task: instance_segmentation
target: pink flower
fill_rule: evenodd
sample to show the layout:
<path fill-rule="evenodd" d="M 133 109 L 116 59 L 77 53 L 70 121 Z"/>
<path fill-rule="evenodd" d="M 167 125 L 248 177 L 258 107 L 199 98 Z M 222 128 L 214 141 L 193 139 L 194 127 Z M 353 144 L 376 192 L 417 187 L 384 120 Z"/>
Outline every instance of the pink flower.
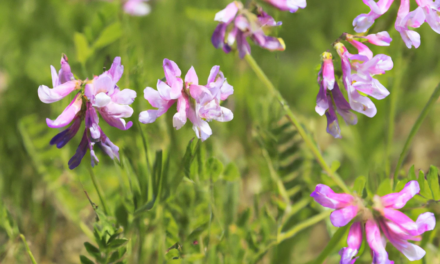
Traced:
<path fill-rule="evenodd" d="M 341 133 L 336 113 L 339 113 L 348 125 L 353 125 L 357 123 L 357 117 L 351 112 L 351 108 L 339 88 L 337 82 L 335 82 L 334 69 L 331 53 L 324 52 L 322 56 L 323 60 L 321 70 L 318 75 L 318 83 L 320 87 L 317 97 L 317 103 L 315 110 L 321 117 L 325 112 L 327 119 L 327 132 L 336 138 L 341 138 Z M 336 106 L 336 112 L 335 112 L 334 106 Z"/>
<path fill-rule="evenodd" d="M 380 54 L 373 57 L 373 54 L 367 46 L 353 38 L 353 36 L 347 34 L 347 40 L 358 50 L 358 54 L 350 54 L 343 44 L 339 42 L 334 45 L 341 59 L 342 75 L 344 86 L 347 91 L 350 105 L 352 109 L 369 117 L 373 117 L 377 112 L 375 105 L 369 98 L 360 94 L 360 92 L 380 100 L 389 95 L 388 91 L 378 80 L 373 78 L 374 75 L 383 74 L 387 71 L 392 69 L 393 63 L 390 56 Z"/>
<path fill-rule="evenodd" d="M 148 2 L 148 0 L 129 0 L 125 2 L 123 6 L 124 12 L 130 15 L 135 16 L 143 16 L 147 15 L 151 12 L 151 8 L 150 7 L 146 2 Z"/>
<path fill-rule="evenodd" d="M 225 122 L 232 120 L 233 116 L 232 112 L 227 108 L 220 106 L 221 101 L 227 99 L 233 92 L 233 87 L 229 85 L 224 77 L 223 73 L 219 70 L 219 66 L 214 66 L 211 70 L 207 85 L 199 85 L 198 77 L 193 67 L 190 68 L 183 81 L 181 77 L 181 71 L 175 62 L 164 59 L 163 66 L 166 78 L 166 82 L 158 80 L 157 87 L 157 91 L 148 86 L 144 91 L 144 96 L 155 109 L 141 112 L 138 120 L 143 123 L 152 123 L 160 116 L 166 112 L 173 104 L 177 102 L 177 112 L 173 117 L 173 125 L 176 129 L 180 129 L 189 119 L 198 138 L 205 140 L 213 133 L 208 122 L 214 120 Z"/>
<path fill-rule="evenodd" d="M 294 13 L 300 8 L 304 9 L 306 6 L 306 0 L 266 0 L 266 1 L 275 7 L 283 11 L 288 11 L 292 13 Z"/>
<path fill-rule="evenodd" d="M 357 254 L 362 242 L 363 228 L 365 231 L 367 241 L 372 252 L 373 264 L 391 264 L 395 262 L 388 260 L 388 254 L 385 249 L 386 243 L 385 237 L 399 250 L 411 261 L 418 260 L 425 256 L 425 251 L 417 245 L 408 242 L 407 240 L 420 241 L 423 233 L 434 229 L 436 221 L 433 213 L 428 212 L 421 214 L 415 222 L 401 212 L 395 209 L 400 209 L 415 195 L 420 191 L 419 185 L 417 181 L 409 181 L 401 191 L 397 193 L 393 193 L 380 197 L 376 195 L 373 200 L 373 204 L 372 208 L 378 213 L 373 213 L 371 209 L 367 208 L 361 199 L 348 194 L 339 194 L 335 193 L 327 186 L 321 184 L 317 185 L 315 190 L 311 195 L 318 203 L 328 208 L 337 209 L 330 216 L 332 224 L 338 227 L 346 225 L 353 220 L 347 240 L 348 247 L 343 248 L 339 253 L 341 256 L 340 264 L 351 264 L 355 263 Z M 382 230 L 385 238 L 381 234 Z"/>
<path fill-rule="evenodd" d="M 59 128 L 69 125 L 73 120 L 73 124 L 70 127 L 56 135 L 50 142 L 51 145 L 56 145 L 58 149 L 64 146 L 76 135 L 83 119 L 85 122 L 85 130 L 80 144 L 75 154 L 69 161 L 69 168 L 73 169 L 78 166 L 89 148 L 92 160 L 92 167 L 99 162 L 99 161 L 93 149 L 94 145 L 98 144 L 106 154 L 113 158 L 119 158 L 118 152 L 119 148 L 113 144 L 103 132 L 99 125 L 98 111 L 107 123 L 112 126 L 125 130 L 131 127 L 132 122 L 126 123 L 123 118 L 130 117 L 133 111 L 129 104 L 133 103 L 136 96 L 136 92 L 129 89 L 120 90 L 117 84 L 123 73 L 123 68 L 120 57 L 116 57 L 109 71 L 107 71 L 91 80 L 82 81 L 74 79 L 67 61 L 67 57 L 63 56 L 61 60 L 61 69 L 58 75 L 53 67 L 51 67 L 54 88 L 50 89 L 45 86 L 39 86 L 38 93 L 41 101 L 48 103 L 54 102 L 60 100 L 74 90 L 80 90 L 76 95 L 73 100 L 56 120 L 47 119 L 48 126 L 52 128 Z"/>
<path fill-rule="evenodd" d="M 241 2 L 235 1 L 226 6 L 227 7 L 216 14 L 214 20 L 220 22 L 213 34 L 211 40 L 215 48 L 222 48 L 226 54 L 232 50 L 232 46 L 235 42 L 241 59 L 242 58 L 251 51 L 247 38 L 251 38 L 253 42 L 261 47 L 272 51 L 285 49 L 285 45 L 283 39 L 272 37 L 265 35 L 264 29 L 281 25 L 281 22 L 275 22 L 275 20 L 261 9 L 259 6 L 255 14 L 244 8 Z"/>
<path fill-rule="evenodd" d="M 410 0 L 401 0 L 399 9 L 395 23 L 396 30 L 400 33 L 403 40 L 408 48 L 414 47 L 417 48 L 420 46 L 420 35 L 415 31 L 409 28 L 418 28 L 426 21 L 435 32 L 440 33 L 440 2 L 431 0 L 416 0 L 418 6 L 415 10 L 410 12 Z M 363 0 L 366 5 L 370 7 L 371 11 L 367 14 L 362 14 L 354 19 L 353 24 L 356 32 L 366 32 L 369 27 L 373 24 L 375 20 L 388 11 L 389 7 L 393 2 L 393 0 L 380 0 L 376 2 L 373 0 Z"/>

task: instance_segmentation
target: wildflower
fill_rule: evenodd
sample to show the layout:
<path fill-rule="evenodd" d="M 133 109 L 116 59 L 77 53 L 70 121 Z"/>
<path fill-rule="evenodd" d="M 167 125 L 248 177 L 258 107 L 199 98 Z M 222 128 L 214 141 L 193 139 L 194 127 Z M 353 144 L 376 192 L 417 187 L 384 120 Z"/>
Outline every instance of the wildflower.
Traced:
<path fill-rule="evenodd" d="M 417 48 L 420 46 L 420 34 L 409 28 L 418 28 L 426 21 L 435 32 L 440 33 L 440 18 L 439 14 L 440 10 L 440 6 L 437 1 L 429 0 L 415 0 L 418 6 L 415 10 L 410 12 L 410 0 L 401 0 L 399 9 L 395 23 L 396 30 L 400 33 L 403 40 L 408 48 L 414 47 Z M 380 0 L 376 2 L 373 0 L 364 0 L 364 3 L 369 6 L 371 11 L 367 14 L 361 14 L 354 19 L 353 24 L 355 31 L 359 33 L 366 32 L 371 27 L 375 20 L 387 12 L 394 0 Z"/>
<path fill-rule="evenodd" d="M 233 92 L 233 87 L 227 83 L 226 79 L 221 71 L 219 66 L 215 66 L 211 69 L 207 85 L 199 85 L 198 77 L 193 67 L 187 73 L 184 80 L 180 77 L 181 71 L 175 62 L 164 58 L 163 65 L 166 81 L 158 80 L 157 87 L 157 91 L 148 86 L 144 91 L 144 96 L 155 109 L 141 112 L 138 120 L 143 123 L 152 123 L 160 116 L 166 112 L 173 104 L 177 102 L 177 112 L 173 117 L 173 125 L 176 129 L 180 129 L 189 119 L 198 138 L 205 140 L 213 133 L 208 123 L 209 121 L 216 120 L 222 122 L 226 122 L 233 119 L 233 113 L 227 108 L 220 106 L 221 101 L 227 99 Z"/>
<path fill-rule="evenodd" d="M 348 236 L 347 241 L 348 247 L 343 248 L 339 253 L 341 256 L 340 264 L 351 264 L 355 263 L 357 254 L 362 242 L 362 238 L 363 230 L 365 230 L 366 238 L 372 252 L 373 264 L 391 264 L 395 262 L 388 260 L 388 254 L 385 249 L 386 241 L 381 234 L 381 230 L 386 238 L 386 239 L 407 257 L 410 261 L 419 260 L 425 255 L 425 251 L 417 245 L 409 243 L 407 240 L 420 241 L 422 233 L 435 229 L 435 218 L 433 213 L 428 212 L 421 214 L 415 222 L 398 210 L 404 207 L 406 203 L 421 190 L 417 181 L 409 181 L 401 191 L 397 193 L 393 193 L 380 197 L 375 195 L 373 199 L 373 204 L 372 208 L 367 208 L 362 199 L 357 196 L 346 194 L 341 194 L 335 193 L 326 185 L 318 184 L 311 196 L 320 204 L 325 207 L 336 209 L 331 215 L 330 219 L 333 225 L 337 227 L 345 226 L 353 220 Z"/>
<path fill-rule="evenodd" d="M 283 11 L 288 11 L 292 13 L 294 13 L 300 8 L 304 9 L 306 6 L 306 0 L 266 0 L 266 1 L 275 7 Z"/>
<path fill-rule="evenodd" d="M 354 36 L 346 34 L 346 40 L 358 50 L 358 54 L 350 54 L 346 48 L 341 42 L 337 42 L 334 46 L 341 60 L 342 76 L 344 86 L 347 91 L 350 105 L 352 109 L 369 117 L 373 117 L 377 112 L 375 105 L 369 98 L 363 95 L 368 95 L 376 99 L 380 100 L 389 95 L 389 91 L 376 79 L 373 76 L 384 73 L 393 68 L 393 63 L 391 57 L 381 54 L 374 56 L 370 49 L 365 45 L 359 41 L 355 40 Z M 386 41 L 389 36 L 379 38 L 377 35 L 368 37 L 365 39 L 383 45 L 390 44 Z"/>
<path fill-rule="evenodd" d="M 341 138 L 340 128 L 336 114 L 337 111 L 341 115 L 347 124 L 353 125 L 357 123 L 357 117 L 351 112 L 351 108 L 340 90 L 338 85 L 335 81 L 334 70 L 331 53 L 324 52 L 322 56 L 323 61 L 322 64 L 322 68 L 318 75 L 318 81 L 320 88 L 317 98 L 317 104 L 315 108 L 316 112 L 321 116 L 326 114 L 328 124 L 327 127 L 327 132 L 336 138 Z M 336 107 L 336 113 L 334 108 L 334 107 Z"/>
<path fill-rule="evenodd" d="M 129 89 L 120 90 L 117 84 L 123 73 L 123 68 L 120 57 L 116 57 L 110 69 L 99 76 L 95 76 L 93 80 L 75 80 L 69 66 L 66 55 L 61 58 L 61 69 L 58 74 L 53 66 L 51 66 L 53 83 L 54 88 L 51 89 L 43 85 L 39 87 L 38 92 L 41 101 L 45 103 L 51 103 L 60 100 L 75 90 L 79 90 L 73 100 L 66 108 L 56 120 L 46 119 L 48 126 L 52 128 L 58 128 L 65 127 L 73 121 L 72 125 L 52 138 L 50 144 L 61 148 L 67 144 L 77 133 L 83 120 L 85 121 L 85 129 L 80 143 L 74 156 L 70 159 L 68 164 L 70 169 L 77 167 L 89 148 L 92 159 L 92 167 L 99 162 L 93 148 L 96 143 L 108 155 L 112 158 L 119 158 L 118 147 L 112 143 L 99 126 L 99 121 L 98 112 L 109 125 L 125 130 L 132 126 L 132 122 L 126 123 L 124 119 L 131 116 L 133 111 L 129 104 L 133 103 L 136 96 L 136 92 Z"/>
<path fill-rule="evenodd" d="M 247 40 L 248 37 L 252 39 L 254 43 L 261 47 L 272 51 L 275 50 L 285 50 L 285 46 L 284 41 L 280 38 L 266 36 L 264 30 L 268 28 L 281 25 L 281 22 L 276 22 L 273 18 L 263 11 L 261 7 L 258 7 L 255 14 L 243 7 L 242 2 L 234 1 L 227 6 L 227 7 L 216 14 L 214 20 L 220 22 L 214 31 L 211 40 L 215 48 L 222 48 L 225 53 L 229 53 L 232 49 L 232 45 L 236 42 L 240 57 L 243 58 L 246 54 L 250 54 L 251 50 L 250 46 Z"/>
<path fill-rule="evenodd" d="M 147 15 L 151 12 L 151 8 L 150 7 L 146 2 L 148 2 L 148 0 L 129 0 L 125 2 L 123 6 L 124 12 L 130 15 L 135 16 L 143 16 Z"/>

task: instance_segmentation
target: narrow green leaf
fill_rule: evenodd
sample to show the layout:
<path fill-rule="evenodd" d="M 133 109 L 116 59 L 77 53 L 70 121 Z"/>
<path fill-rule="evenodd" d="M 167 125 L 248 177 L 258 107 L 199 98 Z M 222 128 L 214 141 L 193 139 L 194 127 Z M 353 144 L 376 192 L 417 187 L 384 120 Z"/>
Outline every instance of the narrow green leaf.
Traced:
<path fill-rule="evenodd" d="M 115 239 L 108 244 L 108 247 L 114 249 L 118 248 L 124 245 L 128 242 L 128 239 L 122 238 L 118 239 Z"/>
<path fill-rule="evenodd" d="M 108 45 L 119 39 L 122 35 L 122 27 L 120 23 L 119 22 L 115 22 L 104 29 L 101 34 L 98 38 L 93 45 L 93 48 L 98 49 Z"/>
<path fill-rule="evenodd" d="M 156 153 L 156 157 L 155 162 L 153 166 L 153 193 L 154 197 L 158 197 L 159 193 L 162 176 L 162 150 L 158 150 Z"/>
<path fill-rule="evenodd" d="M 417 180 L 417 177 L 416 177 L 414 165 L 412 166 L 411 167 L 408 172 L 408 179 L 411 180 Z"/>
<path fill-rule="evenodd" d="M 87 252 L 91 255 L 97 259 L 100 259 L 101 257 L 101 255 L 100 250 L 88 242 L 85 242 L 84 245 L 85 247 Z"/>
<path fill-rule="evenodd" d="M 329 254 L 332 253 L 336 246 L 338 246 L 341 240 L 348 231 L 348 230 L 351 225 L 352 224 L 348 224 L 344 226 L 339 228 L 338 229 L 334 234 L 333 236 L 327 244 L 327 245 L 318 257 L 313 263 L 314 264 L 322 264 Z"/>
<path fill-rule="evenodd" d="M 439 182 L 438 171 L 437 167 L 434 166 L 430 166 L 429 172 L 427 176 L 427 181 L 429 185 L 434 200 L 440 200 L 440 191 Z"/>
<path fill-rule="evenodd" d="M 83 255 L 80 255 L 80 258 L 81 264 L 95 264 L 95 263 Z"/>
<path fill-rule="evenodd" d="M 156 197 L 153 197 L 153 199 L 149 201 L 145 204 L 139 208 L 134 212 L 134 215 L 137 216 L 147 211 L 151 210 L 154 206 L 155 200 L 156 202 Z"/>
<path fill-rule="evenodd" d="M 427 182 L 425 178 L 424 172 L 421 170 L 420 169 L 418 177 L 418 181 L 420 188 L 420 194 L 426 198 L 427 199 L 433 199 L 432 194 L 432 193 Z"/>
<path fill-rule="evenodd" d="M 210 176 L 212 181 L 215 182 L 219 179 L 220 176 L 223 171 L 224 167 L 223 165 L 217 158 L 211 157 L 206 163 L 206 171 Z"/>
<path fill-rule="evenodd" d="M 357 177 L 354 183 L 354 185 L 353 190 L 361 197 L 363 196 L 363 192 L 366 182 L 366 178 L 364 176 L 360 176 L 358 177 Z"/>
<path fill-rule="evenodd" d="M 85 36 L 81 33 L 75 32 L 74 37 L 75 48 L 76 50 L 77 59 L 80 63 L 85 64 L 90 55 L 93 53 L 93 49 L 90 48 L 87 40 Z"/>
<path fill-rule="evenodd" d="M 238 179 L 240 179 L 240 173 L 238 168 L 235 164 L 231 162 L 226 167 L 223 174 L 223 179 L 227 181 L 234 181 Z"/>

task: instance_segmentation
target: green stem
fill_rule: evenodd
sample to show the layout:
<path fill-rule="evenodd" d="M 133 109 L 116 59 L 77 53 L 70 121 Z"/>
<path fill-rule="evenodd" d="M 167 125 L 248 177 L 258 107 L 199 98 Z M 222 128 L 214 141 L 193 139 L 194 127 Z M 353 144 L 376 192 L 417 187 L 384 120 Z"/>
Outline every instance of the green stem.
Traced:
<path fill-rule="evenodd" d="M 398 175 L 403 162 L 408 152 L 412 142 L 422 123 L 426 117 L 427 115 L 433 107 L 440 95 L 440 84 L 439 84 L 434 91 L 429 100 L 420 114 L 418 118 L 413 126 L 409 135 L 406 141 L 401 153 L 397 164 L 394 173 L 393 180 L 393 184 L 394 188 L 396 187 Z"/>
<path fill-rule="evenodd" d="M 103 207 L 104 212 L 107 216 L 108 214 L 107 207 L 103 198 L 101 194 L 100 187 L 97 182 L 93 171 L 92 168 L 89 167 L 89 172 L 91 179 L 99 197 L 101 203 Z"/>
<path fill-rule="evenodd" d="M 278 237 L 278 239 L 277 243 L 279 244 L 283 241 L 292 237 L 304 229 L 316 224 L 321 221 L 328 217 L 331 213 L 333 211 L 329 210 L 327 210 L 310 218 L 303 222 L 298 224 L 288 231 L 280 234 Z"/>
<path fill-rule="evenodd" d="M 25 245 L 26 249 L 26 251 L 28 254 L 33 264 L 37 264 L 37 263 L 33 255 L 25 238 L 23 234 L 20 234 L 20 237 Z"/>
<path fill-rule="evenodd" d="M 313 154 L 318 162 L 324 170 L 345 193 L 350 193 L 348 188 L 340 177 L 335 173 L 331 169 L 327 164 L 324 159 L 320 152 L 311 139 L 307 134 L 300 124 L 297 118 L 290 109 L 287 103 L 279 92 L 265 74 L 250 54 L 245 55 L 246 60 L 258 77 L 265 85 L 269 90 L 277 99 L 280 103 L 283 108 L 286 112 L 287 117 L 296 128 L 306 144 Z"/>

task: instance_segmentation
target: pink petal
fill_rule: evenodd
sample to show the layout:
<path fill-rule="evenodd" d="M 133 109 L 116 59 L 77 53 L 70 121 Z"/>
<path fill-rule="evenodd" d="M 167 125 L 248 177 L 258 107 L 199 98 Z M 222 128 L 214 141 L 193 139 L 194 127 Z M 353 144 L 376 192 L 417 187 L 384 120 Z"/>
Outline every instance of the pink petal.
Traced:
<path fill-rule="evenodd" d="M 382 239 L 379 228 L 377 224 L 374 219 L 369 219 L 366 223 L 365 230 L 366 228 L 366 233 L 367 241 L 369 245 L 372 252 L 373 262 L 373 264 L 389 264 L 393 263 L 388 258 L 388 254 L 385 249 L 385 240 Z"/>
<path fill-rule="evenodd" d="M 55 87 L 51 90 L 49 87 L 42 85 L 38 88 L 38 95 L 40 99 L 43 103 L 52 103 L 58 101 L 62 99 L 73 91 L 77 88 L 78 88 L 80 82 L 78 81 L 70 81 Z"/>
<path fill-rule="evenodd" d="M 436 224 L 436 220 L 434 214 L 430 212 L 427 212 L 420 215 L 419 216 L 416 222 L 418 228 L 418 232 L 419 234 L 423 234 L 424 232 L 434 230 Z"/>
<path fill-rule="evenodd" d="M 362 235 L 362 224 L 359 222 L 354 222 L 350 228 L 347 240 L 348 247 L 342 249 L 339 253 L 341 255 L 341 259 L 340 264 L 354 264 L 357 258 L 355 258 L 356 255 L 362 243 L 363 238 Z"/>
<path fill-rule="evenodd" d="M 191 67 L 185 77 L 185 83 L 188 85 L 195 84 L 193 85 L 198 85 L 198 77 L 195 71 L 194 67 Z"/>
<path fill-rule="evenodd" d="M 75 117 L 77 113 L 81 110 L 82 102 L 82 98 L 80 93 L 78 93 L 72 101 L 65 109 L 57 119 L 55 120 L 46 119 L 47 125 L 52 128 L 58 128 L 63 127 L 69 124 Z"/>
<path fill-rule="evenodd" d="M 376 34 L 371 34 L 366 36 L 367 39 L 369 43 L 379 46 L 389 46 L 392 40 L 388 32 L 384 31 Z"/>
<path fill-rule="evenodd" d="M 177 101 L 177 112 L 173 117 L 173 127 L 177 129 L 177 130 L 181 128 L 186 123 L 187 119 L 186 113 L 188 108 L 190 107 L 188 99 L 186 96 L 181 96 Z"/>
<path fill-rule="evenodd" d="M 387 208 L 383 208 L 384 217 L 387 219 L 393 222 L 404 229 L 407 233 L 416 236 L 414 235 L 419 235 L 418 231 L 418 227 L 416 223 L 402 212 L 393 209 Z"/>
<path fill-rule="evenodd" d="M 349 43 L 353 45 L 358 51 L 359 54 L 365 56 L 369 59 L 371 59 L 373 58 L 373 54 L 371 50 L 364 44 L 358 41 L 354 40 L 349 40 Z"/>
<path fill-rule="evenodd" d="M 352 205 L 353 206 L 348 206 L 341 209 L 336 210 L 331 213 L 330 218 L 330 219 L 332 223 L 335 227 L 340 227 L 344 226 L 350 222 L 354 217 L 356 217 L 358 210 L 358 206 Z"/>
<path fill-rule="evenodd" d="M 354 200 L 353 196 L 344 193 L 340 194 L 334 192 L 331 188 L 327 186 L 322 184 L 318 184 L 315 189 L 310 196 L 314 198 L 316 202 L 317 202 L 323 206 L 326 207 L 334 209 L 339 209 L 347 206 L 351 204 Z"/>
<path fill-rule="evenodd" d="M 145 124 L 149 123 L 153 123 L 157 118 L 159 115 L 159 111 L 157 110 L 149 110 L 145 111 L 142 111 L 139 115 L 139 120 L 140 122 Z"/>
<path fill-rule="evenodd" d="M 216 13 L 214 20 L 217 21 L 225 23 L 230 23 L 234 18 L 238 11 L 239 7 L 240 4 L 236 1 L 233 2 L 229 4 L 228 4 L 226 8 Z"/>
<path fill-rule="evenodd" d="M 418 182 L 416 181 L 409 181 L 401 191 L 397 193 L 393 193 L 386 195 L 382 197 L 381 198 L 383 205 L 384 206 L 388 208 L 400 209 L 404 207 L 407 202 L 413 197 L 420 192 L 420 188 Z"/>
<path fill-rule="evenodd" d="M 123 8 L 125 13 L 126 13 L 133 16 L 143 16 L 147 15 L 151 12 L 151 8 L 150 7 L 146 2 L 146 0 L 129 0 L 124 4 Z"/>
<path fill-rule="evenodd" d="M 181 72 L 176 63 L 170 60 L 166 59 L 164 59 L 163 64 L 164 71 L 167 82 L 167 85 L 172 89 L 166 94 L 169 94 L 169 97 L 163 99 L 177 99 L 180 95 L 183 88 L 183 82 L 181 78 L 180 79 Z"/>
<path fill-rule="evenodd" d="M 112 95 L 112 101 L 118 104 L 129 105 L 133 103 L 137 95 L 137 93 L 133 90 L 129 89 L 125 89 L 121 91 L 119 91 L 119 90 Z"/>
<path fill-rule="evenodd" d="M 115 84 L 119 81 L 122 75 L 124 70 L 124 66 L 122 65 L 121 64 L 121 58 L 119 57 L 115 57 L 110 69 L 108 70 L 108 74 L 110 75 L 112 79 Z"/>

